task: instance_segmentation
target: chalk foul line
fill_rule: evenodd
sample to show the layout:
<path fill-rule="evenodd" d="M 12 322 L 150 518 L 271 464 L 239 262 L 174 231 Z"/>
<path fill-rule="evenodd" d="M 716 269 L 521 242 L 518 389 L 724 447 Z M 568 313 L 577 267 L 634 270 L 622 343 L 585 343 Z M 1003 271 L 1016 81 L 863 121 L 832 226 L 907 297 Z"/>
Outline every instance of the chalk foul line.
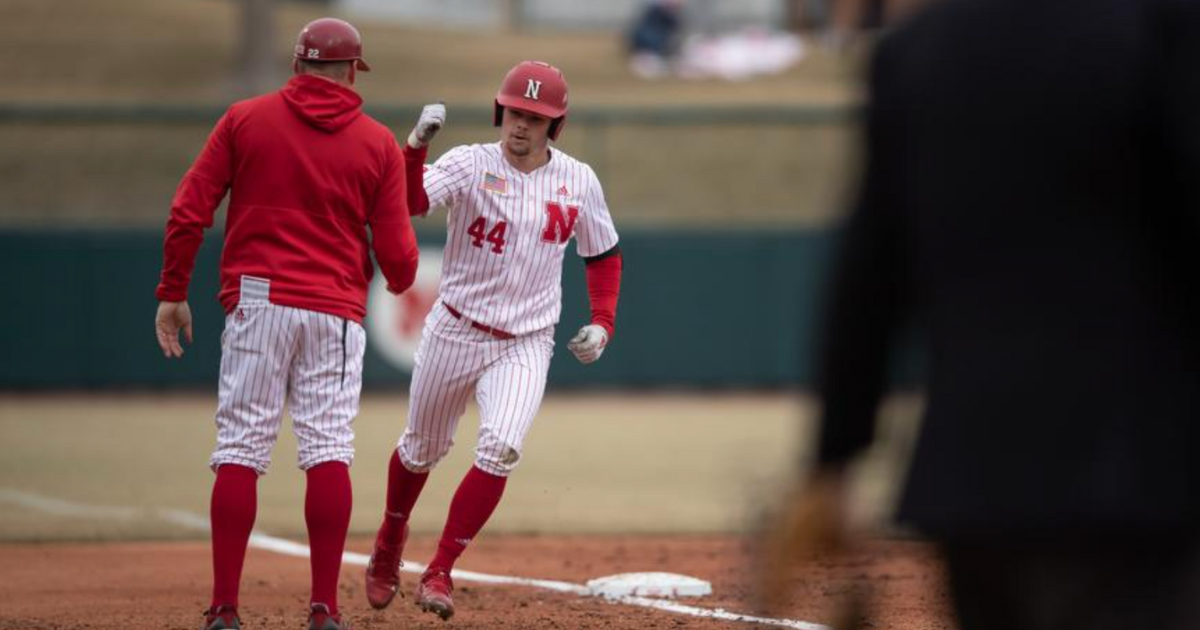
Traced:
<path fill-rule="evenodd" d="M 594 597 L 610 603 L 641 607 L 694 617 L 743 622 L 802 630 L 831 630 L 827 625 L 789 619 L 761 617 L 733 612 L 720 608 L 707 608 L 683 604 L 673 600 L 634 596 L 598 597 L 585 585 L 560 581 L 490 574 L 454 569 L 452 573 L 454 580 L 484 584 L 528 587 L 585 597 Z M 209 531 L 209 518 L 194 513 L 172 509 L 147 509 L 84 505 L 42 495 L 8 488 L 0 488 L 0 502 L 12 503 L 57 516 L 114 520 L 133 520 L 143 518 L 156 518 L 184 528 L 199 531 Z M 310 555 L 307 545 L 255 531 L 248 542 L 251 547 L 283 555 L 306 558 Z M 354 552 L 344 552 L 343 563 L 366 567 L 370 556 Z M 405 561 L 402 570 L 411 573 L 422 573 L 427 567 L 421 563 Z"/>

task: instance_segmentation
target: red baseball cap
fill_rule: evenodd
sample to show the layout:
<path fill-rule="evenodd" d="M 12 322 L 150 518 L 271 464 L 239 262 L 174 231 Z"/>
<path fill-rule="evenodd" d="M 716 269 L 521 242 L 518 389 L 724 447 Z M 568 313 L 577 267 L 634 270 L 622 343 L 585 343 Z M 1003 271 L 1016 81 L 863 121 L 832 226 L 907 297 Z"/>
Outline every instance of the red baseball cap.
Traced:
<path fill-rule="evenodd" d="M 495 99 L 495 110 L 494 125 L 500 126 L 503 108 L 508 107 L 534 113 L 555 120 L 550 132 L 550 139 L 556 139 L 564 124 L 568 108 L 567 84 L 561 70 L 545 62 L 537 61 L 523 61 L 511 69 L 504 78 Z"/>

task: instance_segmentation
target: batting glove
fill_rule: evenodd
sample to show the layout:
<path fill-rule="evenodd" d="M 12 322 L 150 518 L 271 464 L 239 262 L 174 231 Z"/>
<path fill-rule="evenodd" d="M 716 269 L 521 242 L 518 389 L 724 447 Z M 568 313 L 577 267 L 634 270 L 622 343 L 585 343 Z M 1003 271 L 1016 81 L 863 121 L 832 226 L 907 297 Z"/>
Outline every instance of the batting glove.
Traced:
<path fill-rule="evenodd" d="M 428 145 L 444 124 L 446 116 L 446 106 L 440 102 L 427 105 L 423 108 L 418 122 L 411 132 L 408 138 L 408 145 L 416 150 Z"/>
<path fill-rule="evenodd" d="M 586 365 L 594 362 L 600 358 L 608 341 L 608 332 L 601 326 L 592 324 L 582 327 L 578 333 L 568 344 L 568 348 L 582 364 Z"/>

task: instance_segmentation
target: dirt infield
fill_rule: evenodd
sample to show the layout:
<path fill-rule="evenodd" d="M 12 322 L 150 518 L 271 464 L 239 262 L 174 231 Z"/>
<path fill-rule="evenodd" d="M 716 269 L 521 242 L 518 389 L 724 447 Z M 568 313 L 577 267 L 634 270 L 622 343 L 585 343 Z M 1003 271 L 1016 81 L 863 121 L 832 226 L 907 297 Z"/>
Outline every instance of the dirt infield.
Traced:
<path fill-rule="evenodd" d="M 91 630 L 139 628 L 197 629 L 210 587 L 208 545 L 203 542 L 0 545 L 0 629 Z M 742 539 L 730 536 L 497 536 L 483 539 L 460 563 L 465 570 L 584 583 L 590 578 L 630 571 L 672 571 L 712 581 L 714 595 L 684 602 L 697 607 L 751 614 L 747 547 Z M 414 608 L 410 593 L 415 577 L 404 573 L 403 596 L 384 612 L 370 611 L 361 590 L 361 566 L 343 568 L 342 607 L 360 630 L 391 628 L 697 628 L 770 627 L 750 623 L 699 618 L 522 587 L 481 586 L 460 581 L 456 595 L 459 612 L 448 625 Z M 877 596 L 862 628 L 897 630 L 953 629 L 938 561 L 927 545 L 912 541 L 875 540 L 855 557 L 817 560 L 797 580 L 786 617 L 812 623 L 827 623 L 837 597 L 856 585 L 871 584 Z M 245 569 L 241 607 L 247 629 L 302 629 L 308 586 L 307 560 L 251 549 Z M 437 539 L 427 536 L 413 539 L 405 556 L 422 560 L 431 554 Z M 369 553 L 369 539 L 352 540 L 348 550 Z"/>

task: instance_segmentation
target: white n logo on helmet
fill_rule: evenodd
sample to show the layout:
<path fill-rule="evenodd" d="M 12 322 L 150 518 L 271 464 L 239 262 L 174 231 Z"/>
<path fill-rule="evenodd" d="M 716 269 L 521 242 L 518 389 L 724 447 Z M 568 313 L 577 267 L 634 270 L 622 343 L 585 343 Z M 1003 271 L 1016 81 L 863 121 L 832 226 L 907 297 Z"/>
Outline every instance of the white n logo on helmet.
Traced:
<path fill-rule="evenodd" d="M 533 79 L 529 79 L 527 89 L 525 94 L 525 98 L 535 100 L 539 100 L 539 92 L 542 82 Z"/>

